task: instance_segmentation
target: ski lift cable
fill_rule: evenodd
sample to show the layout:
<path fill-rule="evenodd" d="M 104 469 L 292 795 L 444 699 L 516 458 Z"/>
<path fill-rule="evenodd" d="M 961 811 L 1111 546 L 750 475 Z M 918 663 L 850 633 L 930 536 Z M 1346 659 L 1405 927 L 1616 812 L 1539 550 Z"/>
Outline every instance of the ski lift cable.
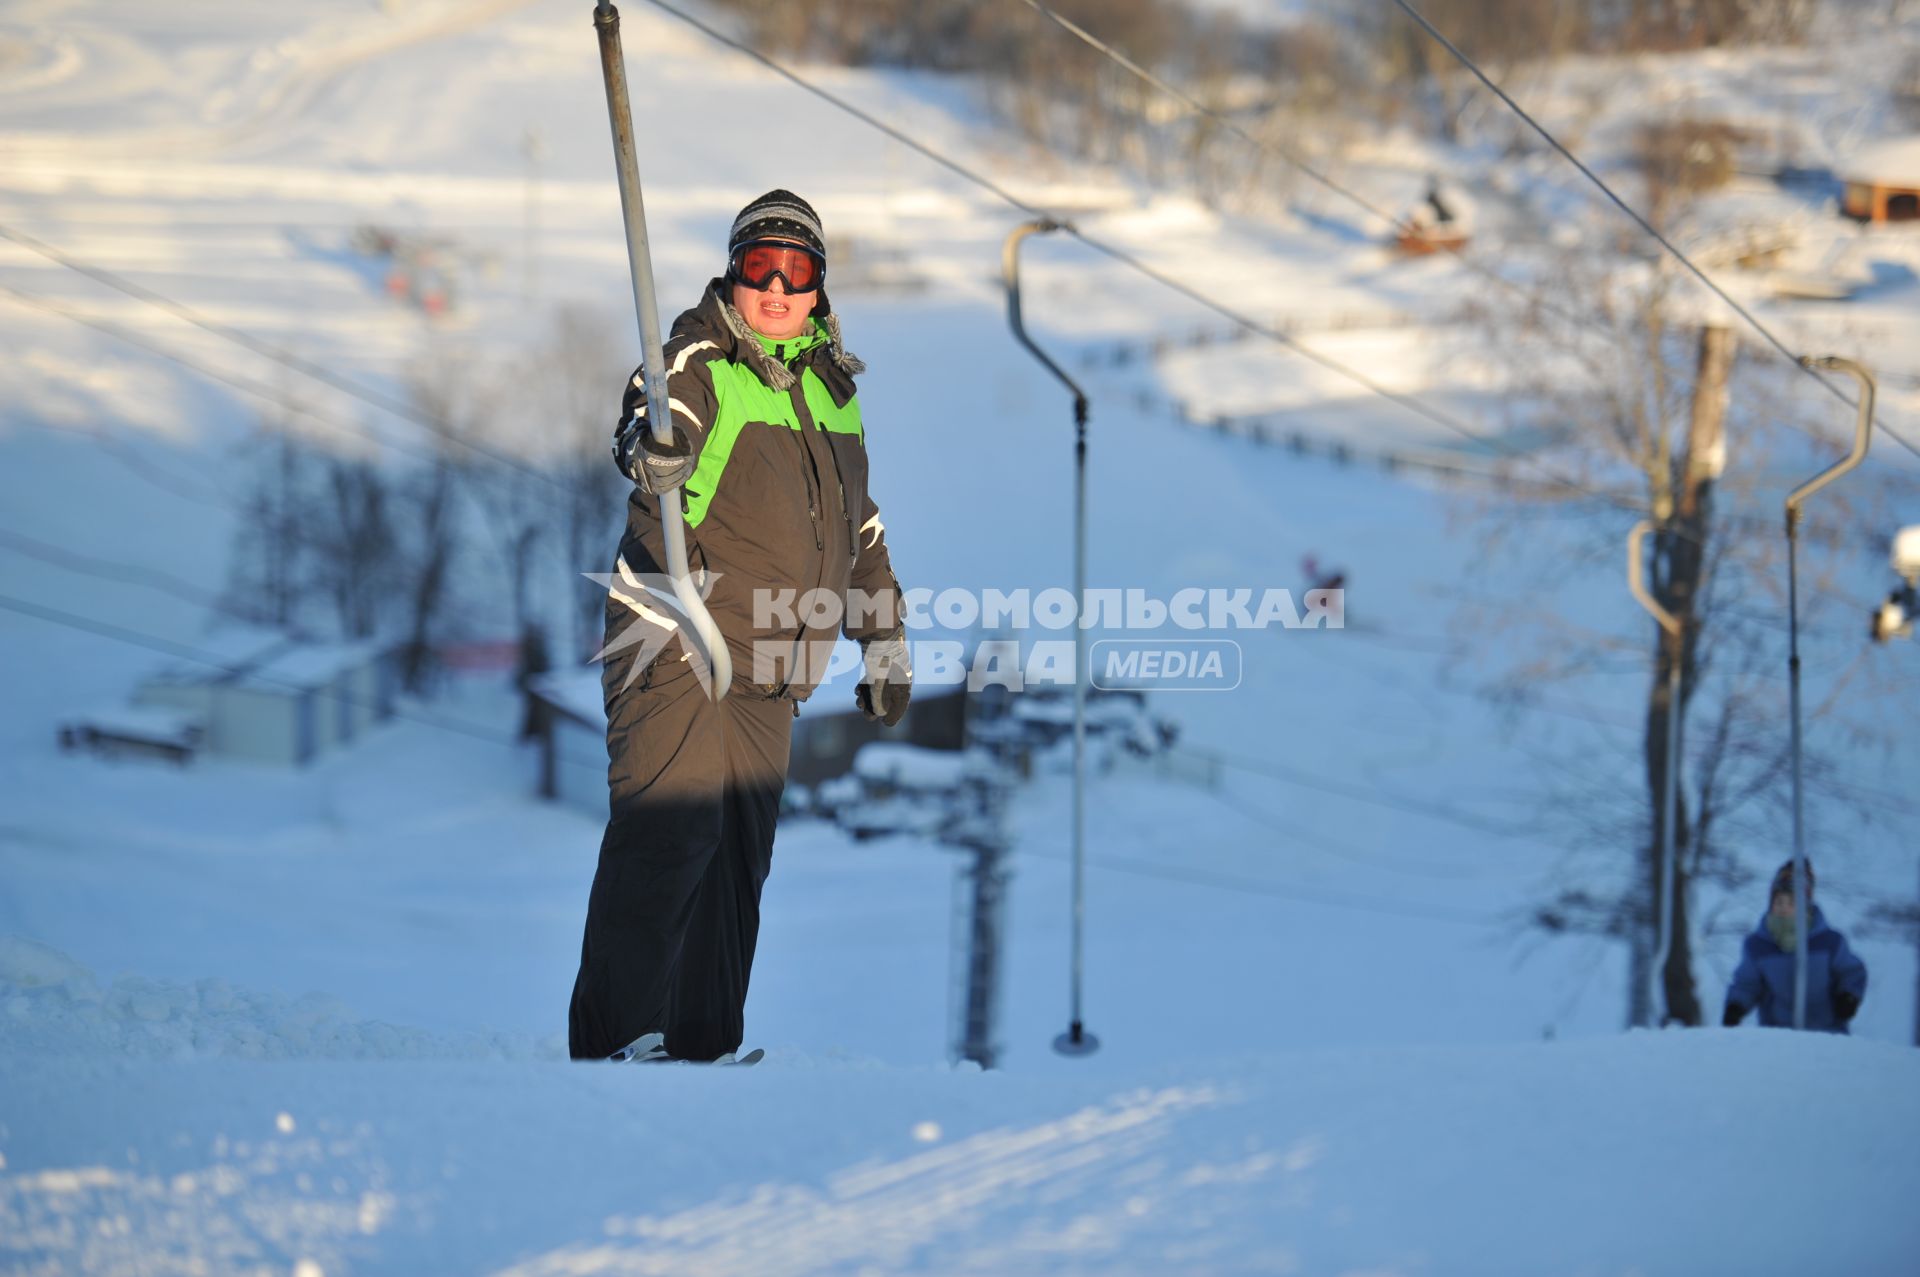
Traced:
<path fill-rule="evenodd" d="M 91 318 L 51 300 L 1 282 L 0 290 L 21 303 L 67 319 L 110 336 L 174 363 L 201 376 L 255 396 L 286 412 L 306 417 L 342 434 L 356 436 L 404 455 L 430 463 L 439 461 L 434 454 L 401 442 L 384 438 L 365 428 L 286 400 L 274 389 L 256 380 L 214 369 L 134 334 L 116 324 Z"/>
<path fill-rule="evenodd" d="M 1104 856 L 1096 863 L 1121 872 L 1303 902 L 1329 905 L 1366 913 L 1487 926 L 1494 918 L 1461 912 L 1399 908 L 1323 893 L 1292 890 L 1279 885 L 1225 875 L 1185 872 L 1146 862 Z M 245 673 L 245 669 L 199 649 L 138 630 L 82 616 L 0 592 L 0 608 L 66 628 L 198 663 L 228 674 Z M 462 722 L 417 714 L 395 708 L 392 712 L 395 718 L 517 750 L 521 743 L 512 737 Z M 256 674 L 262 680 L 300 691 L 301 685 Z M 1056 860 L 1064 858 L 1027 848 L 1022 853 Z M 591 766 L 582 760 L 561 760 L 581 766 Z"/>
<path fill-rule="evenodd" d="M 198 649 L 140 631 L 84 617 L 13 596 L 0 594 L 0 607 L 64 627 L 206 665 L 223 673 L 243 673 L 244 669 Z M 512 748 L 519 748 L 518 740 L 459 722 L 395 710 L 395 716 L 407 721 Z M 16 542 L 14 548 L 65 568 L 109 580 L 108 574 L 86 564 L 63 552 L 57 561 L 52 555 L 37 553 L 38 549 L 58 549 L 0 528 L 0 540 Z M 1856 799 L 1894 811 L 1920 811 L 1893 795 L 1864 786 L 1833 782 L 1856 792 Z M 1307 900 L 1320 899 L 1284 891 L 1201 878 L 1160 874 L 1182 880 Z M 1273 775 L 1266 760 L 1242 760 L 1218 754 L 1218 761 L 1230 766 Z M 1471 820 L 1444 809 L 1422 810 L 1422 805 L 1405 807 L 1409 812 L 1467 824 Z M 187 600 L 189 594 L 144 577 L 139 582 Z M 1149 868 L 1102 860 L 1107 866 L 1134 872 L 1155 873 Z M 1351 797 L 1385 806 L 1400 806 L 1374 797 L 1350 793 Z M 563 757 L 562 761 L 585 767 L 592 764 Z M 192 601 L 204 601 L 203 593 L 194 588 Z M 1345 907 L 1362 907 L 1345 901 L 1325 901 Z M 1512 831 L 1488 828 L 1487 832 L 1508 835 Z M 114 573 L 110 579 L 128 580 L 123 574 Z M 1552 709 L 1548 706 L 1528 706 L 1537 709 Z"/>
<path fill-rule="evenodd" d="M 383 437 L 360 424 L 329 415 L 281 397 L 275 389 L 254 379 L 214 369 L 106 321 L 96 320 L 37 295 L 0 282 L 0 293 L 10 294 L 16 300 L 96 330 L 176 364 L 204 378 L 249 393 L 291 415 L 303 416 L 343 435 L 354 436 L 429 465 L 440 463 L 440 456 L 407 443 Z M 244 517 L 247 513 L 237 501 L 192 492 L 168 480 L 151 463 L 130 454 L 123 441 L 99 429 L 82 432 L 141 480 L 173 496 Z M 79 565 L 79 557 L 44 542 L 34 542 L 40 550 L 29 548 L 30 536 L 0 527 L 0 545 L 11 540 L 11 548 L 73 571 L 87 571 Z M 160 588 L 149 571 L 142 570 L 132 575 L 107 577 Z M 267 420 L 266 424 L 283 438 L 289 434 L 283 424 Z"/>
<path fill-rule="evenodd" d="M 1218 123 L 1257 150 L 1281 159 L 1327 189 L 1404 235 L 1419 229 L 1408 218 L 1393 214 L 1339 182 L 1289 148 L 1256 137 L 1239 122 L 1151 72 L 1066 17 L 1037 0 L 1019 1 L 1152 87 L 1182 103 L 1192 111 Z M 1593 322 L 1538 296 L 1485 263 L 1456 252 L 1451 256 L 1463 267 L 1519 297 L 1523 301 L 1555 315 L 1567 322 L 1601 331 Z"/>
<path fill-rule="evenodd" d="M 217 594 L 163 570 L 133 567 L 87 556 L 4 527 L 0 527 L 0 549 L 32 558 L 63 570 L 119 584 L 141 586 L 211 610 L 226 613 L 228 609 Z"/>
<path fill-rule="evenodd" d="M 135 629 L 97 620 L 0 592 L 0 608 L 53 624 L 196 663 L 226 674 L 243 674 L 246 669 L 202 650 Z M 1095 863 L 1120 871 L 1311 903 L 1327 904 L 1358 911 L 1445 921 L 1481 923 L 1490 919 L 1462 914 L 1395 909 L 1335 896 L 1289 890 L 1279 886 L 1220 875 L 1183 873 L 1153 864 L 1101 856 Z M 511 737 L 458 721 L 412 713 L 396 708 L 393 717 L 516 750 L 522 743 Z M 302 685 L 257 674 L 263 681 L 302 691 Z M 1021 854 L 1063 859 L 1027 848 Z M 591 765 L 581 760 L 561 759 L 583 767 Z"/>
<path fill-rule="evenodd" d="M 1556 487 L 1638 516 L 1645 514 L 1643 506 L 1624 494 L 1607 492 L 1558 473 L 1545 462 L 1410 395 L 1390 390 L 1351 367 L 1316 351 L 1276 329 L 1240 313 L 1120 249 L 1093 238 L 1049 210 L 1019 197 L 999 184 L 804 77 L 761 51 L 663 0 L 647 0 L 651 4 L 714 40 L 757 62 L 799 88 L 878 131 L 1028 215 L 1059 222 L 1064 231 L 1088 247 L 1189 298 L 1197 304 L 1316 363 L 1411 412 L 1515 461 L 1526 461 Z M 1665 530 L 1672 535 L 1693 539 L 1685 529 L 1670 525 Z"/>
<path fill-rule="evenodd" d="M 1536 832 L 1531 826 L 1494 820 L 1415 797 L 1348 784 L 1275 761 L 1245 757 L 1220 750 L 1176 747 L 1175 752 L 1219 766 L 1246 772 L 1370 805 L 1444 821 L 1493 836 L 1508 838 L 1527 838 Z"/>
<path fill-rule="evenodd" d="M 1416 865 L 1384 857 L 1331 838 L 1322 830 L 1302 831 L 1293 817 L 1284 818 L 1227 789 L 1206 792 L 1219 804 L 1265 830 L 1281 830 L 1289 848 L 1296 847 L 1378 871 L 1433 881 L 1455 882 L 1481 876 L 1479 872 L 1469 868 L 1438 865 Z"/>
<path fill-rule="evenodd" d="M 1166 881 L 1211 887 L 1247 895 L 1267 896 L 1297 903 L 1320 905 L 1374 915 L 1475 926 L 1497 926 L 1499 916 L 1462 911 L 1395 906 L 1333 893 L 1297 889 L 1260 879 L 1200 870 L 1188 870 L 1129 857 L 1102 855 L 1089 863 L 1107 870 Z M 1022 846 L 1019 856 L 1065 862 L 1066 855 Z M 1185 847 L 1176 850 L 1188 855 L 1191 850 Z"/>
<path fill-rule="evenodd" d="M 1224 305 L 1181 280 L 1155 268 L 1137 256 L 1068 226 L 1067 232 L 1089 248 L 1244 327 L 1266 337 L 1382 398 L 1468 439 L 1489 446 L 1512 459 L 1529 462 L 1554 485 L 1582 493 L 1625 508 L 1634 508 L 1625 498 L 1598 490 L 1561 475 L 1531 454 L 1521 452 L 1495 437 L 1473 427 L 1451 414 L 1411 395 L 1390 389 L 1369 376 L 1302 343 L 1279 330 Z"/>
<path fill-rule="evenodd" d="M 80 553 L 7 527 L 0 527 L 0 550 L 36 560 L 69 573 L 112 583 L 149 589 L 207 609 L 224 618 L 246 624 L 254 623 L 259 618 L 216 594 L 168 572 L 145 565 L 124 563 Z M 453 614 L 460 620 L 473 621 L 472 609 L 455 609 Z M 236 505 L 222 507 L 236 513 L 245 513 Z M 290 636 L 303 639 L 308 636 L 294 629 Z"/>
<path fill-rule="evenodd" d="M 82 424 L 64 426 L 62 431 L 89 442 L 139 480 L 174 497 L 228 513 L 240 513 L 240 506 L 217 493 L 211 482 L 202 477 L 190 479 L 153 463 L 151 458 L 138 455 L 130 438 L 122 436 L 103 426 Z"/>
<path fill-rule="evenodd" d="M 1407 0 L 1391 0 L 1480 81 L 1486 87 L 1667 252 L 1785 358 L 1838 399 L 1857 410 L 1860 402 L 1808 364 L 1806 357 L 1796 354 L 1756 317 L 1727 292 L 1521 106 Z M 1909 452 L 1920 457 L 1920 448 L 1875 416 L 1874 424 Z"/>
<path fill-rule="evenodd" d="M 1629 498 L 1595 489 L 1556 473 L 1542 460 L 1469 425 L 1453 415 L 1402 392 L 1393 391 L 1347 365 L 1314 350 L 1277 329 L 1241 313 L 1118 248 L 1090 236 L 1050 210 L 1029 201 L 881 119 L 803 77 L 771 57 L 664 0 L 646 1 L 716 41 L 745 55 L 801 89 L 871 127 L 1030 216 L 1060 223 L 1064 231 L 1087 247 L 1180 294 L 1249 331 L 1265 337 L 1406 410 L 1513 459 L 1531 464 L 1557 486 L 1639 515 L 1645 512 Z"/>
<path fill-rule="evenodd" d="M 1333 894 L 1289 889 L 1281 885 L 1228 875 L 1187 871 L 1143 861 L 1104 856 L 1092 863 L 1120 872 L 1235 891 L 1244 894 L 1271 896 L 1303 903 L 1321 904 L 1366 913 L 1477 925 L 1490 925 L 1495 918 L 1462 912 L 1398 908 Z M 66 628 L 187 660 L 227 674 L 243 674 L 246 669 L 196 648 L 138 630 L 82 616 L 0 592 L 0 608 Z M 393 717 L 516 750 L 522 745 L 515 738 L 462 722 L 393 709 Z M 1023 847 L 1020 854 L 1064 861 L 1064 856 Z M 300 691 L 300 684 L 258 675 L 262 680 Z M 562 757 L 562 761 L 585 768 L 592 764 Z"/>
<path fill-rule="evenodd" d="M 106 269 L 81 260 L 22 231 L 0 223 L 0 238 L 8 239 L 45 258 L 272 361 L 394 415 L 413 422 L 437 436 L 505 466 L 563 489 L 565 485 L 558 479 L 507 454 L 461 435 L 445 422 L 413 405 L 237 328 L 209 318 L 193 308 Z"/>
<path fill-rule="evenodd" d="M 257 617 L 212 591 L 163 570 L 144 565 L 123 563 L 77 552 L 10 528 L 0 527 L 0 550 L 36 560 L 66 572 L 119 585 L 149 589 L 205 608 L 225 618 L 251 624 Z M 471 619 L 471 612 L 463 612 L 460 616 Z M 305 637 L 296 631 L 293 637 Z"/>
<path fill-rule="evenodd" d="M 1396 216 L 1342 185 L 1289 150 L 1255 137 L 1231 117 L 1210 107 L 1142 67 L 1100 39 L 1037 0 L 1019 0 L 1140 79 L 1206 117 L 1217 122 L 1260 151 L 1277 156 L 1368 213 L 1388 223 L 1399 234 L 1408 234 L 1419 228 L 1407 218 Z M 1503 288 L 1528 306 L 1597 336 L 1610 344 L 1618 340 L 1616 335 L 1595 319 L 1560 306 L 1535 293 L 1486 264 L 1457 251 L 1451 256 L 1464 268 Z M 1823 439 L 1822 434 L 1790 420 L 1788 426 L 1815 439 Z"/>
<path fill-rule="evenodd" d="M 307 690 L 304 684 L 251 671 L 203 650 L 143 631 L 97 620 L 5 593 L 0 593 L 0 608 L 42 621 L 196 663 L 227 675 L 243 675 L 295 691 Z M 395 718 L 519 751 L 523 742 L 511 736 L 457 720 L 411 712 L 394 706 L 390 713 Z M 603 772 L 605 766 L 562 757 L 562 762 Z M 365 698 L 348 696 L 347 702 L 367 707 L 375 704 Z"/>

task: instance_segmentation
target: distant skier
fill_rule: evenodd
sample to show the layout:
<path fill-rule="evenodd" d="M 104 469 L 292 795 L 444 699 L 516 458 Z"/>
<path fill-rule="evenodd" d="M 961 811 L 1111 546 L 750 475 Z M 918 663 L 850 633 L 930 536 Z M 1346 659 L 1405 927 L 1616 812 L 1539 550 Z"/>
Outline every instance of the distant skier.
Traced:
<path fill-rule="evenodd" d="M 912 683 L 896 582 L 878 509 L 869 494 L 865 433 L 854 378 L 865 367 L 846 351 L 823 287 L 827 263 L 822 223 L 806 200 L 777 189 L 746 205 L 732 224 L 726 271 L 676 323 L 664 348 L 673 421 L 672 445 L 654 443 L 640 370 L 627 387 L 613 445 L 616 463 L 635 484 L 615 571 L 606 611 L 608 650 L 601 678 L 608 717 L 610 813 L 593 882 L 569 1020 L 570 1054 L 576 1058 L 716 1060 L 737 1051 L 795 715 L 824 672 L 819 657 L 841 632 L 862 644 L 865 672 L 855 697 L 867 717 L 895 725 L 907 708 Z M 658 494 L 683 484 L 690 564 L 712 574 L 707 606 L 727 641 L 735 672 L 730 693 L 716 706 L 702 689 L 680 641 L 655 650 L 623 643 L 635 630 L 675 624 L 650 603 L 639 578 L 665 572 Z M 817 590 L 872 606 L 825 619 L 795 598 Z"/>
<path fill-rule="evenodd" d="M 1302 557 L 1300 567 L 1310 590 L 1338 590 L 1344 588 L 1346 575 L 1344 569 L 1321 569 L 1315 554 L 1309 554 Z"/>
<path fill-rule="evenodd" d="M 1301 571 L 1308 582 L 1309 602 L 1314 602 L 1313 596 L 1318 594 L 1330 626 L 1344 626 L 1344 594 L 1347 573 L 1342 569 L 1321 569 L 1316 555 L 1308 554 L 1301 559 Z"/>
<path fill-rule="evenodd" d="M 1729 987 L 1722 1024 L 1736 1026 L 1750 1010 L 1758 1009 L 1761 1026 L 1792 1027 L 1794 1023 L 1794 974 L 1797 944 L 1792 860 L 1781 865 L 1772 883 L 1770 910 L 1744 942 L 1742 958 Z M 1840 932 L 1830 927 L 1812 900 L 1815 877 L 1809 861 L 1806 884 L 1811 924 L 1807 938 L 1806 1028 L 1844 1034 L 1861 1005 L 1866 990 L 1867 970 Z"/>

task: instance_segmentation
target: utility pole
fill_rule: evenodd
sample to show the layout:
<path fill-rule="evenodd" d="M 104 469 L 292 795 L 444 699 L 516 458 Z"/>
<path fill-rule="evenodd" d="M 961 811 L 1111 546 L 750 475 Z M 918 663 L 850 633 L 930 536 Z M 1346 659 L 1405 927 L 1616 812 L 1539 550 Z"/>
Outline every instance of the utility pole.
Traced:
<path fill-rule="evenodd" d="M 1731 372 L 1738 346 L 1730 328 L 1711 324 L 1701 330 L 1684 465 L 1667 552 L 1669 608 L 1683 621 L 1679 633 L 1665 635 L 1670 660 L 1679 665 L 1675 698 L 1668 711 L 1679 719 L 1671 733 L 1677 755 L 1681 747 L 1686 704 L 1694 684 L 1699 598 L 1704 587 L 1714 488 L 1726 466 L 1727 446 L 1725 426 Z M 1667 853 L 1675 860 L 1666 877 L 1671 886 L 1670 940 L 1661 973 L 1667 1021 L 1699 1026 L 1703 1017 L 1692 974 L 1689 920 L 1690 876 L 1680 853 L 1692 843 L 1683 811 L 1675 811 L 1670 827 L 1675 831 Z M 1684 802 L 1676 783 L 1671 801 L 1683 808 Z M 1683 759 L 1675 757 L 1673 765 L 1677 775 Z"/>
<path fill-rule="evenodd" d="M 1003 962 L 1005 905 L 1010 871 L 1005 867 L 1009 842 L 1005 825 L 1005 807 L 1011 785 L 998 760 L 966 778 L 967 811 L 942 833 L 942 841 L 972 853 L 972 864 L 960 867 L 956 876 L 954 938 L 960 973 L 953 1053 L 957 1059 L 975 1061 L 983 1069 L 995 1068 L 999 1060 L 998 1019 Z"/>

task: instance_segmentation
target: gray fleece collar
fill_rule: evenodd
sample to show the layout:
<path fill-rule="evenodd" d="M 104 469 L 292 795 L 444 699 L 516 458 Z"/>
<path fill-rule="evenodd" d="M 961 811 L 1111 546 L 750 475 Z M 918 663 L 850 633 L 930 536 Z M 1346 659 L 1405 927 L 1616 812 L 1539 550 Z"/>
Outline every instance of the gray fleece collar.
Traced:
<path fill-rule="evenodd" d="M 767 386 L 778 391 L 790 390 L 796 379 L 794 372 L 768 354 L 752 328 L 716 286 L 711 292 L 722 320 L 734 338 L 741 358 Z M 824 314 L 817 310 L 815 316 L 827 334 L 829 357 L 834 366 L 850 377 L 865 373 L 865 363 L 845 349 L 838 316 L 827 307 L 824 293 L 821 298 Z"/>

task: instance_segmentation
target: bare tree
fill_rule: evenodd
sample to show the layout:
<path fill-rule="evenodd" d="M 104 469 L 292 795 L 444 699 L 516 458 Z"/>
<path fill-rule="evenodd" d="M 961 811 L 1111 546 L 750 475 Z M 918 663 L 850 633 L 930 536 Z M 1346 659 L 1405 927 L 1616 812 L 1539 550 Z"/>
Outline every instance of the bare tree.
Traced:
<path fill-rule="evenodd" d="M 990 105 L 1045 151 L 1132 168 L 1157 186 L 1186 181 L 1209 203 L 1258 202 L 1270 179 L 1260 155 L 1206 114 L 1192 112 L 1036 12 L 1017 4 L 982 5 L 975 0 L 724 0 L 743 17 L 757 44 L 854 65 L 879 64 L 971 72 L 986 87 Z M 1048 8 L 1143 68 L 1164 77 L 1220 113 L 1242 118 L 1249 129 L 1283 124 L 1295 150 L 1325 150 L 1300 143 L 1300 118 L 1315 112 L 1333 119 L 1356 99 L 1366 78 L 1357 49 L 1332 22 L 1277 35 L 1250 30 L 1222 12 L 1199 13 L 1181 0 L 1049 0 Z M 1275 109 L 1284 109 L 1292 119 L 1273 121 Z"/>
<path fill-rule="evenodd" d="M 403 681 L 409 690 L 420 691 L 432 649 L 428 637 L 448 598 L 454 546 L 454 460 L 445 450 L 436 462 L 417 470 L 394 474 L 369 458 L 325 454 L 301 439 L 285 419 L 270 419 L 251 445 L 253 477 L 236 535 L 223 611 L 293 633 L 329 633 L 361 640 L 400 628 L 406 635 L 402 652 Z M 415 402 L 439 414 L 442 405 L 416 384 Z"/>
<path fill-rule="evenodd" d="M 1585 44 L 1588 34 L 1584 4 L 1569 0 L 1425 0 L 1418 8 L 1436 27 L 1500 83 L 1506 83 L 1518 67 L 1531 62 L 1548 62 Z M 1400 11 L 1384 5 L 1368 20 L 1370 37 L 1380 63 L 1390 80 L 1424 88 L 1435 132 L 1450 142 L 1460 142 L 1462 116 L 1478 85 L 1447 49 Z"/>
<path fill-rule="evenodd" d="M 376 633 L 386 593 L 393 583 L 395 565 L 393 533 L 389 515 L 390 490 L 387 479 L 371 461 L 330 457 L 326 462 L 323 488 L 309 515 L 314 531 L 313 545 L 319 582 L 333 599 L 339 631 L 350 638 L 370 638 Z"/>
<path fill-rule="evenodd" d="M 395 571 L 401 632 L 400 658 L 403 686 L 417 694 L 423 692 L 438 666 L 436 655 L 441 626 L 450 603 L 460 546 L 459 499 L 470 464 L 452 442 L 472 434 L 469 371 L 464 362 L 441 350 L 416 363 L 409 376 L 409 397 L 416 408 L 444 427 L 432 460 L 411 470 L 395 483 L 397 538 Z"/>
<path fill-rule="evenodd" d="M 1672 119 L 1651 119 L 1641 123 L 1635 138 L 1635 159 L 1645 185 L 1644 213 L 1655 226 L 1667 229 L 1674 214 L 1702 194 L 1726 185 L 1735 173 L 1739 147 L 1748 140 L 1747 132 L 1727 122 L 1711 118 L 1684 116 Z"/>
<path fill-rule="evenodd" d="M 402 682 L 410 692 L 421 693 L 437 666 L 435 637 L 438 623 L 449 600 L 451 578 L 459 541 L 455 530 L 457 470 L 445 459 L 414 474 L 399 489 L 406 531 L 400 569 L 406 584 L 401 602 L 405 610 L 401 660 Z"/>
<path fill-rule="evenodd" d="M 229 615 L 272 627 L 291 630 L 301 622 L 310 554 L 308 518 L 316 457 L 291 429 L 286 415 L 263 417 L 246 444 L 244 464 L 250 473 L 234 538 L 222 608 Z"/>
<path fill-rule="evenodd" d="M 1782 42 L 1798 39 L 1804 31 L 1812 6 L 1805 0 L 1627 0 L 1623 12 L 1617 11 L 1606 29 L 1613 45 L 1624 50 L 1680 50 L 1759 41 Z"/>
<path fill-rule="evenodd" d="M 608 571 L 625 517 L 625 501 L 631 486 L 612 463 L 610 444 L 626 381 L 638 361 L 622 340 L 631 337 L 631 325 L 593 307 L 571 306 L 557 310 L 547 337 L 532 353 L 521 381 L 523 410 L 544 425 L 551 472 L 558 481 L 538 494 L 541 524 L 556 530 L 563 605 L 569 653 L 581 660 L 595 649 L 603 626 L 604 591 L 581 574 Z"/>
<path fill-rule="evenodd" d="M 1676 817 L 1674 941 L 1661 975 L 1669 1017 L 1686 1024 L 1703 1018 L 1692 969 L 1696 890 L 1703 884 L 1739 885 L 1748 873 L 1740 850 L 1782 846 L 1785 762 L 1783 559 L 1778 514 L 1785 473 L 1812 472 L 1831 451 L 1804 438 L 1833 417 L 1824 398 L 1776 360 L 1735 361 L 1736 335 L 1680 317 L 1668 271 L 1576 257 L 1555 266 L 1556 297 L 1597 322 L 1600 332 L 1561 323 L 1554 312 L 1480 311 L 1474 340 L 1507 384 L 1514 428 L 1546 437 L 1530 462 L 1512 464 L 1514 500 L 1483 504 L 1474 512 L 1487 537 L 1485 587 L 1472 592 L 1474 624 L 1512 627 L 1518 635 L 1488 686 L 1504 704 L 1538 705 L 1543 691 L 1647 670 L 1647 699 L 1638 730 L 1609 741 L 1610 758 L 1587 740 L 1567 756 L 1540 755 L 1550 797 L 1542 819 L 1568 850 L 1532 920 L 1544 930 L 1604 934 L 1629 946 L 1631 1022 L 1652 1022 L 1649 988 L 1661 874 L 1659 855 L 1667 715 L 1682 715 L 1681 780 Z M 1679 643 L 1652 626 L 1651 662 L 1641 640 L 1576 621 L 1546 603 L 1561 579 L 1617 580 L 1625 530 L 1639 516 L 1656 523 L 1651 589 L 1685 626 Z M 1820 546 L 1803 567 L 1810 597 L 1835 596 L 1835 566 L 1864 549 L 1863 511 L 1877 509 L 1871 491 L 1862 499 L 1838 499 L 1823 512 Z M 1810 752 L 1809 780 L 1839 810 L 1852 805 L 1828 761 Z M 1678 661 L 1682 671 L 1682 702 L 1667 704 L 1667 672 Z M 1620 583 L 1621 614 L 1638 616 Z M 1813 705 L 1812 714 L 1834 714 L 1831 698 Z M 1504 649 L 1480 643 L 1480 660 Z"/>
<path fill-rule="evenodd" d="M 567 373 L 568 405 L 564 419 L 570 446 L 562 471 L 569 494 L 563 525 L 573 623 L 571 651 L 581 658 L 597 647 L 603 625 L 604 592 L 581 575 L 583 564 L 604 565 L 624 526 L 631 485 L 614 467 L 608 448 L 612 416 L 617 416 L 618 400 L 609 386 L 619 390 L 628 371 L 623 369 L 619 378 L 609 379 L 605 374 L 621 361 L 606 337 L 610 327 L 601 323 L 591 328 L 594 337 L 566 341 L 574 360 L 561 366 Z"/>

